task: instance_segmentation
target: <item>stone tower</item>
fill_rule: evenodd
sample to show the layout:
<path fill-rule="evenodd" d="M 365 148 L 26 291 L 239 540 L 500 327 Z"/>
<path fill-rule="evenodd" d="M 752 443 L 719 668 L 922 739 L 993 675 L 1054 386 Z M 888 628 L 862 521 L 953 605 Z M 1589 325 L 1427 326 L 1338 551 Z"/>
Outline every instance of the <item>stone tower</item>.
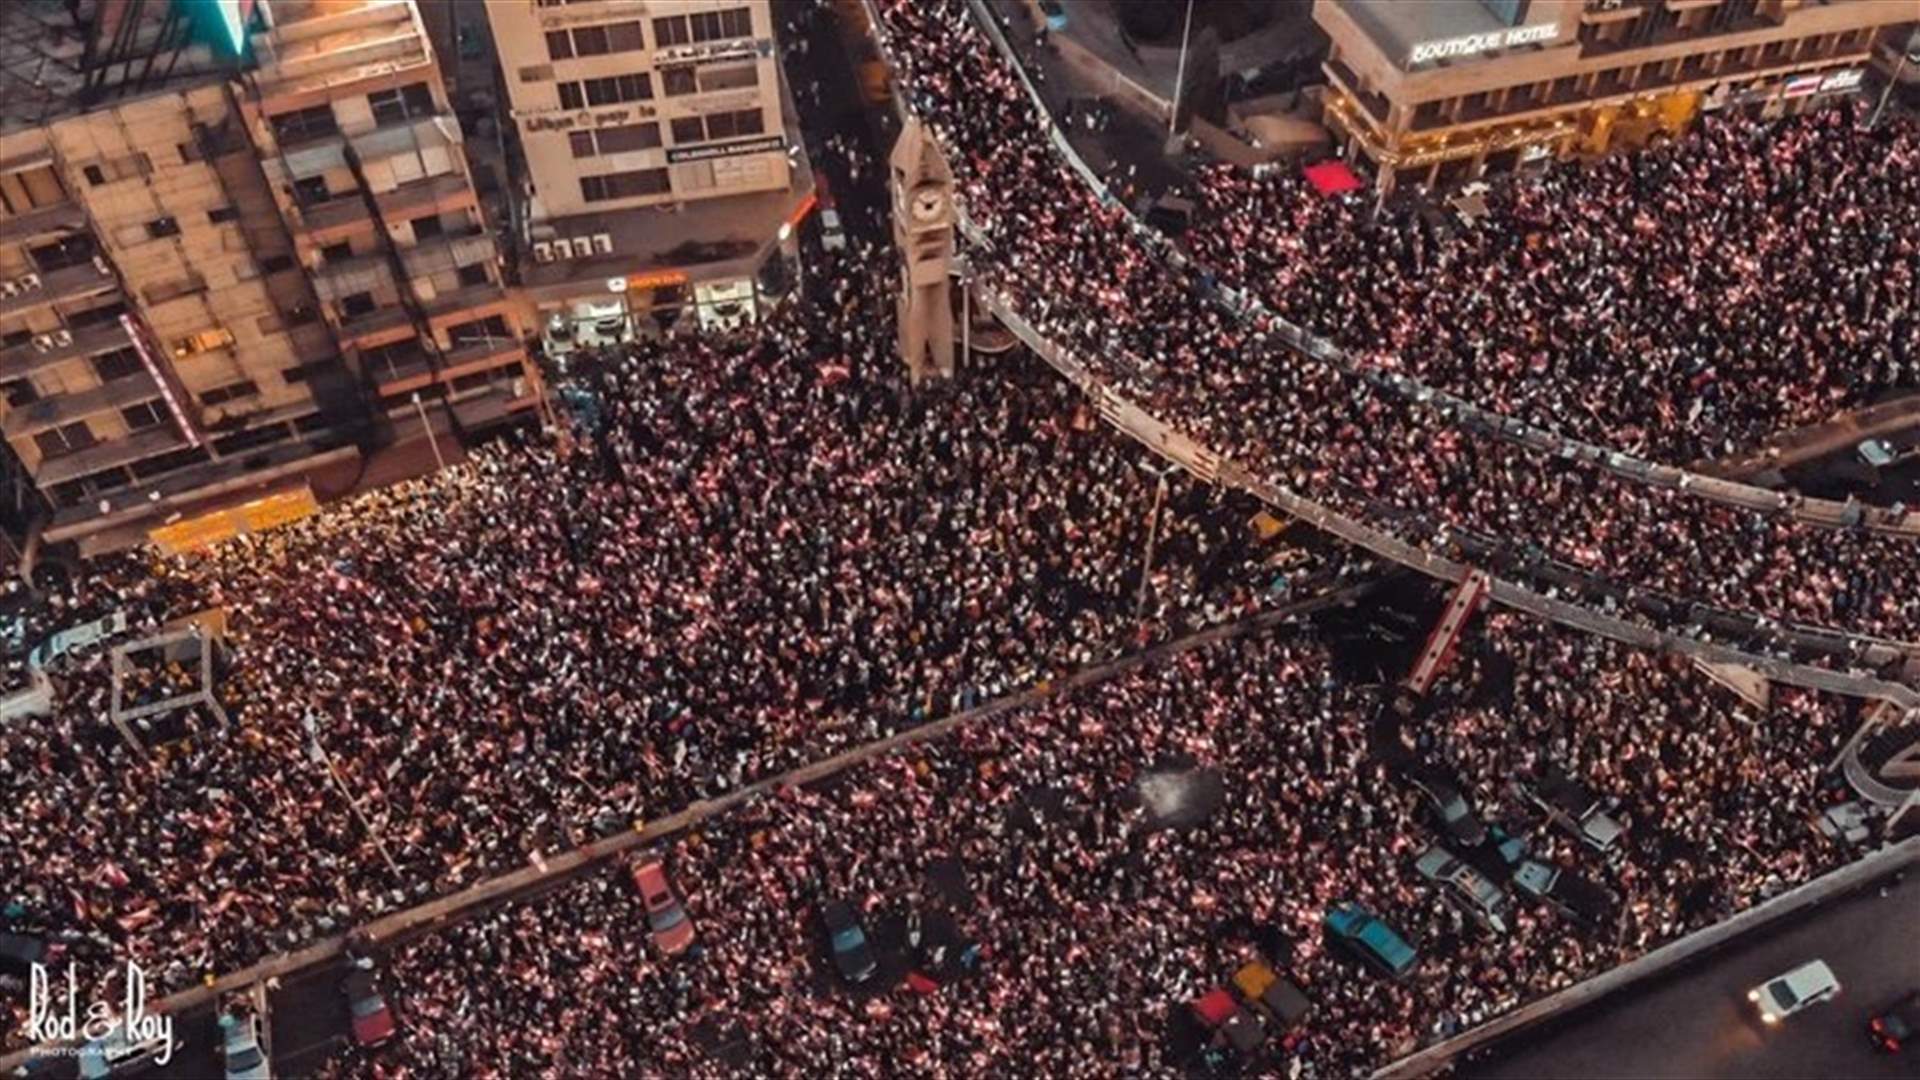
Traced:
<path fill-rule="evenodd" d="M 908 118 L 889 156 L 894 236 L 903 263 L 903 280 L 899 300 L 899 349 L 914 385 L 930 373 L 949 378 L 954 372 L 953 317 L 950 292 L 953 245 L 952 173 L 939 149 L 917 118 Z"/>

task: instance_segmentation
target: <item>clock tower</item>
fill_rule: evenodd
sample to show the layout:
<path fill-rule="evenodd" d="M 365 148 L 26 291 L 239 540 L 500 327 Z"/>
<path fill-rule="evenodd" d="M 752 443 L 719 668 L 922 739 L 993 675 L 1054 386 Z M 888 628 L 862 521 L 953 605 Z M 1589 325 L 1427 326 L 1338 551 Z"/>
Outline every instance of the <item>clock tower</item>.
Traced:
<path fill-rule="evenodd" d="M 918 118 L 908 117 L 889 157 L 894 238 L 902 260 L 903 276 L 898 315 L 899 349 L 915 386 L 929 373 L 950 378 L 954 371 L 953 316 L 950 279 L 953 251 L 953 177 L 941 152 Z"/>

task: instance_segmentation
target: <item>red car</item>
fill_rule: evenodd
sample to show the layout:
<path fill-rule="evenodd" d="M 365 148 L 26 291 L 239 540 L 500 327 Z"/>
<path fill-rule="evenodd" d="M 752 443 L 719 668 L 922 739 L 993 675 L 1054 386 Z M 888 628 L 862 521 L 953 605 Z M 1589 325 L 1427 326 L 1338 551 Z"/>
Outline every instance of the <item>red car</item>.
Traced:
<path fill-rule="evenodd" d="M 1900 1053 L 1906 1044 L 1920 1036 L 1920 989 L 1907 994 L 1869 1021 L 1869 1032 L 1876 1046 L 1888 1053 Z"/>
<path fill-rule="evenodd" d="M 352 1032 L 355 1042 L 363 1048 L 374 1048 L 390 1039 L 396 1030 L 396 1022 L 392 1011 L 380 993 L 371 972 L 360 968 L 349 974 L 341 985 L 349 1003 Z"/>
<path fill-rule="evenodd" d="M 644 902 L 649 924 L 656 946 L 667 956 L 676 955 L 689 947 L 695 936 L 695 930 L 669 883 L 662 861 L 657 857 L 645 857 L 634 865 L 632 873 L 634 883 Z"/>

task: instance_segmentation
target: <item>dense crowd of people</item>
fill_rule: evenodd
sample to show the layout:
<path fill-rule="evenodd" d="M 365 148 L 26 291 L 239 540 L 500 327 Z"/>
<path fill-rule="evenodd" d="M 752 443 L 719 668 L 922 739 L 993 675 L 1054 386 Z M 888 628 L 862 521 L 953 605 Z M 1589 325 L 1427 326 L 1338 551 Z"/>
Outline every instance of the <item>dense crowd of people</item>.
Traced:
<path fill-rule="evenodd" d="M 1804 820 L 1828 799 L 1821 770 L 1846 733 L 1847 703 L 1792 691 L 1754 710 L 1680 662 L 1495 614 L 1435 698 L 1433 711 L 1395 736 L 1374 694 L 1328 675 L 1336 664 L 1310 627 L 1200 647 L 1038 706 L 866 764 L 818 789 L 785 789 L 697 827 L 672 849 L 668 867 L 699 934 L 696 952 L 665 958 L 651 945 L 639 896 L 620 869 L 399 948 L 386 974 L 404 1029 L 390 1049 L 335 1060 L 336 1074 L 386 1077 L 636 1075 L 882 1076 L 891 1074 L 1085 1076 L 1176 1074 L 1197 1048 L 1180 1014 L 1249 959 L 1262 958 L 1304 988 L 1315 1009 L 1278 1056 L 1278 1071 L 1317 1078 L 1358 1076 L 1419 1044 L 1630 958 L 1830 867 L 1841 857 Z M 1606 926 L 1580 927 L 1549 907 L 1521 901 L 1506 936 L 1480 931 L 1413 869 L 1417 852 L 1441 840 L 1381 748 L 1407 746 L 1458 771 L 1479 814 L 1525 840 L 1533 854 L 1603 883 L 1618 899 Z M 1550 759 L 1620 805 L 1626 857 L 1608 862 L 1574 844 L 1506 786 Z M 1343 901 L 1360 902 L 1420 948 L 1422 965 L 1397 983 L 1366 972 L 1323 935 L 1323 913 Z M 826 900 L 851 902 L 882 956 L 876 985 L 847 986 L 836 976 L 815 917 Z M 900 983 L 910 969 L 934 977 L 913 993 Z M 951 965 L 940 948 L 979 956 L 973 967 Z M 1220 781 L 1217 807 L 1198 794 L 1209 776 Z"/>
<path fill-rule="evenodd" d="M 404 904 L 847 747 L 1290 597 L 1312 567 L 1279 565 L 1249 523 L 1256 505 L 1170 475 L 1154 538 L 1151 586 L 1140 583 L 1158 482 L 1149 455 L 1105 429 L 1070 387 L 1024 356 L 910 393 L 892 353 L 883 251 L 835 277 L 831 297 L 732 338 L 653 344 L 574 366 L 569 378 L 597 398 L 596 423 L 565 446 L 537 439 L 480 450 L 468 464 L 356 500 L 277 533 L 243 538 L 195 560 L 98 568 L 74 601 L 94 608 L 108 595 L 134 616 L 121 642 L 192 610 L 225 608 L 231 659 L 218 691 L 233 724 L 141 756 L 107 722 L 111 641 L 71 653 L 52 665 L 56 715 L 0 731 L 0 789 L 16 811 L 0 822 L 0 880 L 46 930 L 75 939 L 76 952 L 148 962 L 168 988 Z"/>
<path fill-rule="evenodd" d="M 1330 338 L 1361 362 L 1391 367 L 1533 423 L 1657 460 L 1683 464 L 1750 449 L 1778 431 L 1827 419 L 1888 390 L 1920 387 L 1920 127 L 1900 120 L 1863 127 L 1864 102 L 1768 123 L 1735 114 L 1705 116 L 1688 137 L 1663 147 L 1491 183 L 1476 223 L 1437 231 L 1412 205 L 1377 214 L 1366 198 L 1321 198 L 1298 174 L 1282 171 L 1259 179 L 1227 166 L 1210 166 L 1194 184 L 1201 207 L 1183 241 L 1225 281 L 1260 294 L 1276 314 Z"/>
<path fill-rule="evenodd" d="M 984 241 L 971 263 L 1028 320 L 1117 389 L 1212 447 L 1307 498 L 1425 546 L 1443 545 L 1448 534 L 1470 533 L 1579 565 L 1605 565 L 1616 584 L 1645 591 L 1675 588 L 1758 619 L 1814 622 L 1855 634 L 1920 641 L 1920 560 L 1912 540 L 1860 531 L 1839 531 L 1723 506 L 1688 492 L 1642 487 L 1585 460 L 1544 453 L 1464 426 L 1440 408 L 1379 387 L 1340 364 L 1280 348 L 1278 331 L 1265 321 L 1243 322 L 1211 297 L 1218 285 L 1214 269 L 1168 262 L 1138 235 L 1120 207 L 1103 204 L 1060 158 L 1033 103 L 961 3 L 886 3 L 882 20 L 912 106 L 947 150 L 970 220 Z M 1729 146 L 1727 131 L 1752 131 L 1747 144 L 1777 148 L 1784 162 L 1838 153 L 1890 156 L 1885 180 L 1862 179 L 1863 190 L 1899 200 L 1914 182 L 1898 169 L 1916 138 L 1910 121 L 1892 121 L 1882 135 L 1832 135 L 1803 150 L 1832 120 L 1812 119 L 1755 130 L 1732 124 L 1709 131 L 1715 147 Z M 1856 321 L 1862 359 L 1856 390 L 1911 379 L 1912 300 L 1871 301 L 1875 315 Z M 1879 231 L 1839 208 L 1850 233 L 1833 241 L 1831 257 L 1879 259 L 1890 291 L 1912 278 L 1913 243 L 1900 211 Z M 1302 241 L 1246 256 L 1251 284 L 1258 288 Z M 1638 386 L 1644 361 L 1633 351 L 1589 376 Z M 1628 188 L 1660 206 L 1658 156 Z M 1265 238 L 1287 215 L 1270 207 L 1252 235 Z M 1691 407 L 1685 403 L 1677 430 L 1709 430 Z M 1850 262 L 1828 268 L 1837 283 L 1859 281 Z M 1287 311 L 1302 318 L 1310 296 L 1303 284 Z M 1336 295 L 1320 321 L 1349 317 Z M 1254 247 L 1231 239 L 1205 245 L 1206 252 Z M 1517 193 L 1511 204 L 1534 206 L 1546 196 Z M 1304 255 L 1293 277 L 1313 277 Z M 1767 306 L 1754 304 L 1743 318 L 1759 318 Z M 1588 400 L 1585 393 L 1540 400 Z M 1474 292 L 1445 286 L 1448 297 Z"/>

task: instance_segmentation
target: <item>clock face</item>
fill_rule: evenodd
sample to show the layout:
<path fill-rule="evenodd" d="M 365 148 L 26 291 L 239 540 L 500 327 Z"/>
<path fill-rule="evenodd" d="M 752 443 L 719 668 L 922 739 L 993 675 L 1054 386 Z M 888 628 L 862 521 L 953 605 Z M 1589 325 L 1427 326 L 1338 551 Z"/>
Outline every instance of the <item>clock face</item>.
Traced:
<path fill-rule="evenodd" d="M 915 219 L 923 222 L 935 220 L 941 215 L 945 206 L 945 196 L 940 190 L 927 188 L 919 190 L 913 193 L 910 204 L 910 212 Z"/>

